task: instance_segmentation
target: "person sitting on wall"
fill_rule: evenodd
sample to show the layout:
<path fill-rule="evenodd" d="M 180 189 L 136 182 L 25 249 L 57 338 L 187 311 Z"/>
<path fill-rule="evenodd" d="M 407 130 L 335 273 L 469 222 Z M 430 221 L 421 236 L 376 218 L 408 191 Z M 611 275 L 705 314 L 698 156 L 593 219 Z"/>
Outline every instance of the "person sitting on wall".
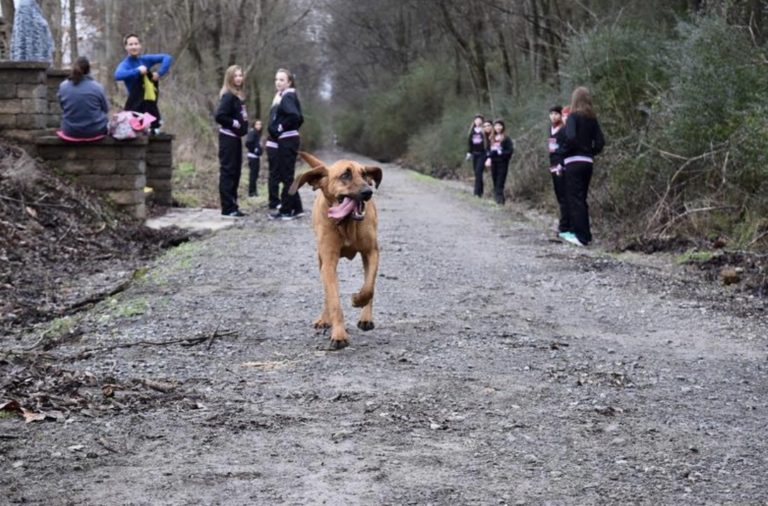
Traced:
<path fill-rule="evenodd" d="M 60 84 L 58 94 L 60 105 L 62 110 L 61 125 L 58 135 L 65 140 L 97 140 L 107 135 L 109 106 L 104 88 L 90 76 L 90 63 L 86 57 L 80 56 L 74 63 L 69 77 Z"/>

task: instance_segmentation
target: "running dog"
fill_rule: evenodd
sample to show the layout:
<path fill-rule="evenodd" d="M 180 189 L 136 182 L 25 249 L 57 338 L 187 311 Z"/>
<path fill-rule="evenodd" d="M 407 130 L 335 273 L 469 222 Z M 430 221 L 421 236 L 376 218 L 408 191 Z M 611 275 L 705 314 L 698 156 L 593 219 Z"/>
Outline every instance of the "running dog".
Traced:
<path fill-rule="evenodd" d="M 373 196 L 373 185 L 378 188 L 382 179 L 382 170 L 377 167 L 369 167 L 350 160 L 340 160 L 328 166 L 309 153 L 299 152 L 300 157 L 310 166 L 310 170 L 304 173 L 294 181 L 289 191 L 293 195 L 302 185 L 307 184 L 320 191 L 315 200 L 312 213 L 313 227 L 316 239 L 320 272 L 324 290 L 324 303 L 322 311 L 313 326 L 318 329 L 331 329 L 331 349 L 342 349 L 349 344 L 340 302 L 337 267 L 340 258 L 353 259 L 357 253 L 361 254 L 364 271 L 364 281 L 360 291 L 352 296 L 353 306 L 363 308 L 357 326 L 364 331 L 372 330 L 374 326 L 372 306 L 379 259 L 379 250 L 377 238 L 377 211 Z"/>

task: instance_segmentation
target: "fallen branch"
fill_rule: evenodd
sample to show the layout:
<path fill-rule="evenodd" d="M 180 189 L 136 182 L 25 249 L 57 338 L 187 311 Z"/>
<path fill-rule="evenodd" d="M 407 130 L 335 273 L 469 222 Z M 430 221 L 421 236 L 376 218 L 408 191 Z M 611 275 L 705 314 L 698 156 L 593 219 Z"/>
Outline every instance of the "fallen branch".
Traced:
<path fill-rule="evenodd" d="M 144 340 L 127 343 L 122 343 L 103 347 L 89 348 L 82 351 L 77 354 L 73 359 L 80 360 L 87 358 L 96 353 L 112 351 L 117 349 L 128 348 L 136 346 L 166 346 L 176 344 L 187 347 L 195 346 L 210 340 L 214 337 L 219 337 L 231 335 L 235 335 L 237 331 L 228 331 L 219 333 L 217 329 L 212 335 L 206 335 L 188 338 L 182 338 L 163 341 L 144 341 Z"/>

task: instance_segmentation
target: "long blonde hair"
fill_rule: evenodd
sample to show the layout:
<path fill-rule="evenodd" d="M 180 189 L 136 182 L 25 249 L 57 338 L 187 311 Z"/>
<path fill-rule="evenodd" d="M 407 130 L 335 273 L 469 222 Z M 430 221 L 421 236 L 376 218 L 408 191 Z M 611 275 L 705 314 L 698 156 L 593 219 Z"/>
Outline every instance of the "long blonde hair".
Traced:
<path fill-rule="evenodd" d="M 241 66 L 233 65 L 226 69 L 222 87 L 219 94 L 219 98 L 223 97 L 228 91 L 242 100 L 244 99 L 244 94 L 241 86 L 239 87 L 235 85 L 234 78 L 237 71 L 243 73 Z"/>
<path fill-rule="evenodd" d="M 577 87 L 573 92 L 571 97 L 570 114 L 579 113 L 588 118 L 596 118 L 596 114 L 593 107 L 592 97 L 587 87 Z"/>

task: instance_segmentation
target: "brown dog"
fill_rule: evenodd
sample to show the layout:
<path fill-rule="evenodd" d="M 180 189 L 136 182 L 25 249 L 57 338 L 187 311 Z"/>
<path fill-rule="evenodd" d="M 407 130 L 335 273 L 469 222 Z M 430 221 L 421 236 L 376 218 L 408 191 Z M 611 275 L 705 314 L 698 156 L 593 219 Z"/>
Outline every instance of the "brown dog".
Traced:
<path fill-rule="evenodd" d="M 331 329 L 331 349 L 340 349 L 348 345 L 348 337 L 341 308 L 337 275 L 337 267 L 340 256 L 352 260 L 357 253 L 361 254 L 364 270 L 364 282 L 362 288 L 352 298 L 353 306 L 363 308 L 357 326 L 364 331 L 374 329 L 372 306 L 379 259 L 379 251 L 377 239 L 377 209 L 372 198 L 373 192 L 372 183 L 377 189 L 382 179 L 381 168 L 364 166 L 357 162 L 348 160 L 339 160 L 328 167 L 312 155 L 300 151 L 301 158 L 312 168 L 295 180 L 289 191 L 292 195 L 307 182 L 315 190 L 321 190 L 314 203 L 312 215 L 313 226 L 316 238 L 320 271 L 325 295 L 323 310 L 314 324 L 315 328 Z"/>

